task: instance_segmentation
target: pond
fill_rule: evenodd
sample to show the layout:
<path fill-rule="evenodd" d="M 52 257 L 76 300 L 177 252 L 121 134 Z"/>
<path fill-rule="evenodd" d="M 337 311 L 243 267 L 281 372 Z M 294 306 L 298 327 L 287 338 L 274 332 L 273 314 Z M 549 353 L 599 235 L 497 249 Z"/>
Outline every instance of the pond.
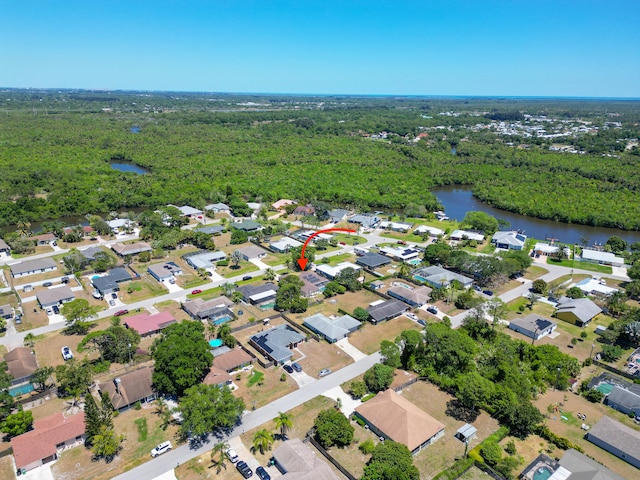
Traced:
<path fill-rule="evenodd" d="M 128 162 L 110 162 L 110 165 L 113 169 L 124 172 L 130 172 L 142 175 L 150 173 L 150 171 L 144 168 L 132 163 Z"/>
<path fill-rule="evenodd" d="M 630 243 L 640 242 L 640 231 L 628 231 L 610 228 L 564 223 L 525 216 L 492 207 L 474 197 L 470 186 L 451 185 L 431 190 L 443 206 L 447 215 L 452 219 L 461 221 L 468 211 L 483 211 L 493 216 L 497 219 L 509 222 L 512 229 L 523 230 L 527 236 L 542 240 L 552 238 L 559 242 L 569 244 L 581 244 L 581 239 L 588 239 L 588 245 L 605 243 L 612 236 L 618 236 Z"/>

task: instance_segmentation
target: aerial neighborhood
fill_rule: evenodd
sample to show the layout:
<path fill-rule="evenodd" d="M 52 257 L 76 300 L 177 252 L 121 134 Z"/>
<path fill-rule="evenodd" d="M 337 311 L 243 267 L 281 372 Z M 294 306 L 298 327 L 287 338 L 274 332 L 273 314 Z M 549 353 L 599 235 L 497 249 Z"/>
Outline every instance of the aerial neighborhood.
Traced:
<path fill-rule="evenodd" d="M 624 293 L 635 272 L 628 270 L 629 252 L 617 244 L 579 246 L 531 238 L 519 230 L 486 228 L 488 214 L 474 212 L 457 222 L 440 212 L 410 219 L 400 214 L 366 213 L 280 198 L 270 204 L 248 201 L 238 215 L 224 202 L 199 207 L 169 205 L 128 217 L 92 218 L 76 242 L 64 241 L 64 232 L 46 232 L 29 237 L 30 244 L 0 240 L 3 267 L 0 321 L 3 328 L 3 433 L 17 475 L 48 467 L 56 478 L 98 478 L 101 469 L 117 460 L 117 473 L 184 447 L 211 464 L 221 477 L 300 478 L 365 478 L 376 464 L 353 461 L 363 452 L 389 452 L 422 478 L 474 464 L 503 478 L 542 479 L 536 472 L 592 472 L 606 479 L 631 478 L 628 472 L 640 467 L 640 391 L 640 345 L 637 325 L 623 322 L 625 306 L 638 292 Z M 523 458 L 507 453 L 534 437 L 549 447 Z M 276 413 L 261 413 L 286 395 L 293 399 Z M 222 441 L 202 445 L 209 434 L 225 431 Z M 327 385 L 320 396 L 308 394 L 314 384 Z M 175 476 L 187 475 L 194 463 L 177 467 Z M 514 365 L 526 373 L 507 380 Z M 299 270 L 303 246 L 307 267 Z M 245 197 L 226 200 L 242 206 Z"/>

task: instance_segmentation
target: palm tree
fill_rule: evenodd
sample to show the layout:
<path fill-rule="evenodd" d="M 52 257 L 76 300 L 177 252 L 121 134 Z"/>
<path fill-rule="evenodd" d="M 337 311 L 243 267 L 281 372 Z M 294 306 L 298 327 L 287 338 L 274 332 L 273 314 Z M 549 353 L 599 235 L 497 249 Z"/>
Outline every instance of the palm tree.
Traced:
<path fill-rule="evenodd" d="M 540 296 L 534 292 L 531 292 L 528 296 L 529 304 L 529 308 L 531 311 L 535 303 L 539 300 Z"/>
<path fill-rule="evenodd" d="M 75 391 L 71 392 L 71 397 L 64 402 L 64 408 L 67 413 L 71 415 L 84 410 L 85 401 L 81 395 L 79 390 L 76 389 Z"/>
<path fill-rule="evenodd" d="M 293 426 L 292 418 L 294 417 L 289 413 L 278 412 L 278 416 L 274 418 L 275 425 L 280 431 L 280 436 L 283 441 L 286 437 L 286 434 Z"/>
<path fill-rule="evenodd" d="M 274 280 L 276 278 L 276 274 L 274 270 L 270 268 L 269 268 L 265 270 L 264 278 L 265 280 L 270 281 Z"/>
<path fill-rule="evenodd" d="M 211 451 L 211 460 L 216 468 L 216 472 L 220 473 L 221 469 L 224 468 L 226 469 L 226 462 L 225 464 L 226 456 L 226 450 L 229 449 L 229 444 L 225 441 L 221 441 L 216 443 L 213 447 Z"/>
<path fill-rule="evenodd" d="M 265 451 L 270 450 L 274 440 L 273 434 L 264 428 L 255 433 L 253 437 L 253 445 L 251 449 L 254 453 L 257 449 L 263 455 Z"/>
<path fill-rule="evenodd" d="M 402 263 L 398 269 L 398 273 L 400 277 L 407 277 L 410 275 L 411 271 L 411 267 L 406 263 Z"/>
<path fill-rule="evenodd" d="M 225 282 L 221 287 L 223 295 L 229 298 L 231 297 L 237 286 L 234 284 L 227 282 Z"/>

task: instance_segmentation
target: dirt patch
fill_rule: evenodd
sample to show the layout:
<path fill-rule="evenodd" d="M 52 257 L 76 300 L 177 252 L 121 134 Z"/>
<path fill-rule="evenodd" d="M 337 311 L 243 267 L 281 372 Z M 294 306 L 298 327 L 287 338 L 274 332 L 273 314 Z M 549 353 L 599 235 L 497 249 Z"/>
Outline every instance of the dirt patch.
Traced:
<path fill-rule="evenodd" d="M 239 388 L 234 391 L 234 395 L 243 399 L 247 410 L 253 410 L 261 407 L 285 395 L 294 391 L 298 388 L 296 382 L 288 375 L 281 376 L 285 372 L 280 368 L 276 367 L 272 367 L 265 369 L 254 363 L 254 368 L 249 372 L 242 372 L 232 376 L 232 380 Z M 258 372 L 263 375 L 262 379 L 252 385 L 249 385 L 253 372 Z"/>
<path fill-rule="evenodd" d="M 369 354 L 373 353 L 379 350 L 381 341 L 386 339 L 392 341 L 404 330 L 421 330 L 423 327 L 403 316 L 375 325 L 368 322 L 363 322 L 361 329 L 351 334 L 349 338 L 349 343 L 357 348 L 364 353 Z"/>
<path fill-rule="evenodd" d="M 15 478 L 15 471 L 16 471 L 14 462 L 13 457 L 8 455 L 4 457 L 0 458 L 0 478 L 7 479 L 11 479 Z"/>
<path fill-rule="evenodd" d="M 353 362 L 352 358 L 340 349 L 334 344 L 330 344 L 323 340 L 321 341 L 310 340 L 298 346 L 298 350 L 304 354 L 303 358 L 296 352 L 293 359 L 301 365 L 306 373 L 312 376 L 317 377 L 318 372 L 325 368 L 335 371 Z"/>

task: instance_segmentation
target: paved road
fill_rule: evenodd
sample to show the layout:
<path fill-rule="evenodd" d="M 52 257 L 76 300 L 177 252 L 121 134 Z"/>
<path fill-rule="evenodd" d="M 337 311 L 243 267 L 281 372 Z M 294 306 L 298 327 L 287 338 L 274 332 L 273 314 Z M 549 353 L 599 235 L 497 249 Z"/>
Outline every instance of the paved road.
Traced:
<path fill-rule="evenodd" d="M 246 412 L 240 425 L 226 435 L 222 436 L 221 440 L 227 440 L 255 428 L 275 418 L 279 412 L 286 412 L 348 381 L 364 372 L 380 361 L 380 353 L 374 353 L 359 361 L 349 365 L 327 376 L 274 401 L 269 404 L 254 411 Z M 192 449 L 187 445 L 182 446 L 116 477 L 117 480 L 129 480 L 152 479 L 201 454 L 210 450 L 217 439 L 213 438 L 210 442 L 196 449 Z"/>

